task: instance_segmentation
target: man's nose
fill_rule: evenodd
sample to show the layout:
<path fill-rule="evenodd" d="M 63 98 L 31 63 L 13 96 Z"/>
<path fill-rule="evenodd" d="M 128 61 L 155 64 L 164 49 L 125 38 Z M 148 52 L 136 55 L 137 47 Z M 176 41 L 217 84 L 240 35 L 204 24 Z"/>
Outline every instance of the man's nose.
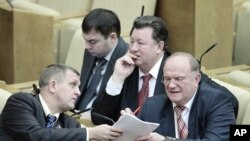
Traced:
<path fill-rule="evenodd" d="M 79 97 L 81 94 L 80 89 L 78 87 L 76 90 L 76 93 Z"/>

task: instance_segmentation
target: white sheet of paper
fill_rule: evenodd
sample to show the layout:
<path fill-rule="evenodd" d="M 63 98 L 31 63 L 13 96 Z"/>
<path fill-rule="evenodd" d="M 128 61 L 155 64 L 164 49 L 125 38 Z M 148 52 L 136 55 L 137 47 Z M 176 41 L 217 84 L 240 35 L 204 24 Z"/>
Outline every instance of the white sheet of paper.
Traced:
<path fill-rule="evenodd" d="M 114 141 L 135 141 L 135 139 L 141 136 L 147 135 L 148 134 L 155 130 L 159 125 L 159 123 L 146 122 L 141 120 L 133 115 L 127 114 L 126 114 L 120 118 L 120 119 L 112 126 L 121 128 L 123 131 L 123 135 Z"/>

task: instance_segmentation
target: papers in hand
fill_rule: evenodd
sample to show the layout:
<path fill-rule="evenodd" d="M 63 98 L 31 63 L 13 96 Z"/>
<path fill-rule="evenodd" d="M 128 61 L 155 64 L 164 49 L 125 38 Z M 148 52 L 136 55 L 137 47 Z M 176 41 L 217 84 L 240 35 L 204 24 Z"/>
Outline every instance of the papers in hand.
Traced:
<path fill-rule="evenodd" d="M 158 123 L 146 122 L 141 120 L 133 115 L 127 114 L 125 114 L 112 126 L 120 128 L 124 131 L 123 132 L 122 136 L 115 140 L 116 141 L 133 141 L 137 139 L 138 137 L 146 135 L 150 133 L 156 129 L 159 125 Z"/>

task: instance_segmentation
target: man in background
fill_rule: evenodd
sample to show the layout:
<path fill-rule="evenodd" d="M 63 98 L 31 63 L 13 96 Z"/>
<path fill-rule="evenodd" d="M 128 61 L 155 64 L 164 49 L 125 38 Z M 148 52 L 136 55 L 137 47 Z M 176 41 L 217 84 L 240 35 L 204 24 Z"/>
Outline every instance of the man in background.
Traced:
<path fill-rule="evenodd" d="M 79 141 L 98 140 L 102 140 L 107 141 L 115 139 L 120 136 L 122 133 L 121 129 L 117 129 L 113 127 L 106 125 L 102 125 L 91 128 L 87 128 L 83 127 L 74 119 L 63 113 L 65 112 L 74 109 L 75 105 L 77 99 L 81 94 L 79 90 L 80 81 L 80 77 L 78 72 L 74 69 L 68 66 L 63 65 L 59 64 L 54 64 L 45 68 L 42 73 L 40 77 L 39 82 L 40 92 L 35 95 L 29 93 L 21 92 L 12 95 L 8 100 L 2 112 L 0 120 L 0 138 L 7 141 L 11 140 L 20 141 L 63 141 L 70 140 Z"/>
<path fill-rule="evenodd" d="M 98 113 L 114 120 L 115 121 L 119 118 L 120 114 L 120 110 L 128 107 L 134 110 L 140 108 L 145 99 L 148 97 L 154 96 L 156 94 L 165 94 L 164 85 L 160 82 L 163 75 L 162 70 L 164 60 L 168 57 L 167 47 L 167 43 L 168 33 L 164 20 L 158 17 L 152 16 L 142 16 L 135 19 L 131 30 L 130 37 L 131 38 L 129 52 L 125 55 L 116 61 L 113 72 L 107 84 L 105 93 L 97 97 L 97 98 L 93 105 L 92 117 L 92 121 L 96 124 L 111 123 L 106 120 L 102 118 L 95 117 L 93 113 Z"/>
<path fill-rule="evenodd" d="M 91 108 L 92 104 L 95 100 L 100 94 L 105 92 L 105 88 L 108 80 L 113 72 L 115 61 L 126 53 L 128 49 L 128 44 L 120 37 L 121 27 L 119 19 L 117 15 L 113 12 L 109 10 L 105 9 L 98 8 L 89 12 L 84 18 L 82 23 L 82 27 L 83 37 L 86 43 L 84 58 L 80 81 L 81 79 L 80 89 L 81 95 L 78 100 L 76 106 L 76 110 L 84 110 L 87 108 Z"/>

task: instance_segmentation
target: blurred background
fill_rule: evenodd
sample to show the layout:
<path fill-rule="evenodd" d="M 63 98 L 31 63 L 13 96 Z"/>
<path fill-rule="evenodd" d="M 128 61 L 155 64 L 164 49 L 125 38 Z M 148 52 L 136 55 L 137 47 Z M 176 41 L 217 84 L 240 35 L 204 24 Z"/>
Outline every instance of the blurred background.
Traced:
<path fill-rule="evenodd" d="M 169 52 L 183 51 L 191 53 L 198 58 L 211 46 L 216 43 L 218 45 L 204 56 L 202 62 L 203 68 L 207 70 L 244 65 L 248 66 L 250 63 L 249 51 L 250 53 L 250 0 L 8 0 L 0 0 L 0 80 L 7 84 L 13 84 L 33 81 L 37 80 L 42 69 L 46 66 L 52 63 L 61 63 L 71 65 L 80 71 L 83 59 L 84 49 L 85 44 L 82 38 L 81 27 L 81 23 L 85 15 L 91 10 L 97 8 L 104 8 L 112 10 L 119 16 L 122 27 L 122 36 L 128 43 L 130 42 L 129 33 L 134 19 L 141 15 L 155 15 L 161 17 L 166 21 L 169 32 Z"/>

